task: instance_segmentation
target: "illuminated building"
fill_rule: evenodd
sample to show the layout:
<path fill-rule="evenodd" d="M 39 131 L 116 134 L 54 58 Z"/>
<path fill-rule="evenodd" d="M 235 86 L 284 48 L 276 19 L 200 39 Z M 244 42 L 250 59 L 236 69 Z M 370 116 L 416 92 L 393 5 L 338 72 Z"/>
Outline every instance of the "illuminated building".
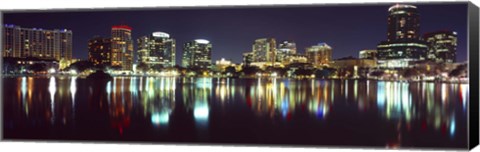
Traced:
<path fill-rule="evenodd" d="M 276 40 L 273 38 L 262 38 L 255 40 L 255 41 L 252 46 L 253 60 L 255 62 L 261 62 L 272 63 L 272 64 L 276 61 L 276 57 L 275 57 L 277 53 L 276 46 Z"/>
<path fill-rule="evenodd" d="M 377 52 L 378 54 L 377 50 L 361 50 L 359 53 L 359 58 L 362 59 L 377 59 Z"/>
<path fill-rule="evenodd" d="M 152 67 L 155 67 L 155 65 L 159 65 L 162 67 L 171 67 L 175 66 L 176 62 L 175 57 L 176 52 L 175 47 L 175 39 L 171 38 L 169 34 L 162 32 L 154 32 L 149 36 L 143 36 L 137 40 L 138 46 L 138 58 L 139 62 L 144 63 Z"/>
<path fill-rule="evenodd" d="M 211 53 L 212 45 L 208 40 L 200 39 L 196 39 L 196 40 L 189 42 L 188 42 L 184 44 L 182 61 L 182 66 L 186 67 L 187 68 L 195 68 L 206 69 L 210 68 L 211 64 Z"/>
<path fill-rule="evenodd" d="M 110 65 L 111 63 L 111 57 L 110 59 L 111 53 L 111 46 L 112 46 L 110 38 L 94 37 L 88 41 L 88 61 L 94 64 L 95 65 L 103 64 L 104 65 Z"/>
<path fill-rule="evenodd" d="M 230 66 L 231 66 L 235 67 L 236 65 L 229 60 L 225 60 L 223 57 L 221 60 L 217 60 L 215 63 L 215 68 L 217 71 L 221 71 L 221 72 L 225 71 L 226 68 Z"/>
<path fill-rule="evenodd" d="M 70 60 L 72 57 L 72 30 L 61 29 L 47 30 L 39 28 L 23 28 L 19 26 L 12 25 L 6 24 L 3 29 L 4 33 L 3 34 L 2 42 L 3 46 L 2 51 L 4 57 L 18 57 L 22 58 L 27 57 L 31 57 L 47 59 L 54 59 L 58 61 L 62 59 Z"/>
<path fill-rule="evenodd" d="M 297 63 L 307 63 L 308 61 L 308 60 L 307 56 L 299 54 L 294 54 L 286 56 L 286 58 L 284 59 L 282 63 L 285 65 L 287 65 Z"/>
<path fill-rule="evenodd" d="M 318 43 L 320 44 L 316 45 L 306 48 L 306 54 L 308 61 L 309 62 L 313 64 L 315 68 L 316 67 L 327 66 L 332 60 L 332 48 L 328 45 L 325 43 Z"/>
<path fill-rule="evenodd" d="M 331 67 L 335 68 L 342 73 L 344 73 L 341 71 L 346 71 L 351 74 L 351 77 L 356 78 L 360 76 L 365 77 L 370 70 L 373 69 L 377 67 L 377 61 L 373 59 L 360 59 L 352 57 L 347 57 L 343 58 L 337 59 L 333 61 L 332 60 Z"/>
<path fill-rule="evenodd" d="M 276 59 L 277 57 L 277 62 L 283 62 L 290 56 L 295 55 L 297 50 L 296 47 L 296 43 L 292 41 L 287 41 L 289 40 L 281 42 L 278 46 L 277 54 Z"/>
<path fill-rule="evenodd" d="M 424 41 L 420 40 L 418 35 L 420 26 L 420 20 L 418 11 L 416 6 L 408 5 L 402 5 L 399 4 L 392 6 L 388 9 L 389 15 L 388 14 L 387 33 L 387 40 L 379 43 L 377 47 L 378 53 L 377 58 L 383 62 L 384 62 L 383 66 L 391 68 L 408 66 L 408 62 L 413 61 L 420 60 L 424 60 L 426 57 L 427 44 Z M 390 66 L 385 66 L 388 64 Z M 396 64 L 401 63 L 403 64 Z"/>
<path fill-rule="evenodd" d="M 111 65 L 114 66 L 120 66 L 122 70 L 130 71 L 132 70 L 133 60 L 133 43 L 131 35 L 132 28 L 126 25 L 120 25 L 116 26 L 112 26 L 111 33 L 112 40 L 111 41 L 112 44 L 111 49 L 112 49 L 111 54 Z"/>
<path fill-rule="evenodd" d="M 427 58 L 430 60 L 438 62 L 445 62 L 452 63 L 456 61 L 456 57 L 457 37 L 457 33 L 453 31 L 438 31 L 434 32 L 428 33 L 424 35 L 424 39 L 427 43 L 429 48 L 427 52 Z"/>

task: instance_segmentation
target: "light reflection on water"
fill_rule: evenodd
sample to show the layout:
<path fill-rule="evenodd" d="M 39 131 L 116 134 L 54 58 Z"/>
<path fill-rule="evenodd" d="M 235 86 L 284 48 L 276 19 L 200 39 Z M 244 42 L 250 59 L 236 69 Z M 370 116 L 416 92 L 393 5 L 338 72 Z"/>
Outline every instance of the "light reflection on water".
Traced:
<path fill-rule="evenodd" d="M 241 79 L 223 78 L 187 78 L 159 77 L 117 77 L 103 85 L 88 86 L 85 79 L 74 77 L 67 78 L 51 77 L 45 79 L 26 77 L 18 77 L 12 85 L 16 90 L 16 95 L 5 99 L 5 102 L 17 101 L 24 108 L 16 110 L 23 111 L 27 117 L 32 109 L 37 109 L 35 114 L 44 115 L 53 126 L 58 120 L 64 125 L 75 121 L 77 111 L 86 108 L 78 106 L 88 103 L 89 107 L 104 111 L 108 114 L 108 122 L 119 134 L 123 134 L 125 130 L 133 126 L 132 122 L 141 123 L 136 116 L 140 115 L 154 128 L 168 129 L 176 117 L 172 116 L 176 110 L 185 111 L 190 114 L 196 129 L 205 130 L 212 126 L 211 119 L 218 110 L 228 111 L 232 108 L 246 108 L 258 118 L 279 119 L 286 121 L 293 121 L 299 113 L 306 113 L 315 121 L 327 122 L 336 120 L 331 115 L 338 113 L 345 113 L 355 119 L 362 113 L 376 113 L 376 117 L 370 119 L 379 119 L 399 125 L 405 129 L 397 129 L 398 133 L 409 131 L 414 123 L 421 122 L 421 127 L 440 132 L 444 130 L 454 139 L 459 123 L 465 123 L 466 114 L 469 92 L 468 84 L 453 84 L 420 82 L 416 83 L 362 80 L 294 80 L 275 78 Z M 48 108 L 34 103 L 49 101 Z M 344 111 L 349 107 L 354 107 L 353 111 Z M 44 98 L 46 89 L 49 98 Z M 461 113 L 456 109 L 458 103 Z M 41 84 L 48 81 L 46 85 Z"/>

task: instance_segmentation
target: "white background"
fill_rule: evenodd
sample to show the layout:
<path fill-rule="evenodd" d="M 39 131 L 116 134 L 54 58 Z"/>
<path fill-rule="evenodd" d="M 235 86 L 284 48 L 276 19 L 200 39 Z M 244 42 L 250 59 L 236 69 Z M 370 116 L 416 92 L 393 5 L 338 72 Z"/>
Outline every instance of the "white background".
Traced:
<path fill-rule="evenodd" d="M 159 1 L 151 0 L 66 0 L 0 0 L 0 10 L 17 10 L 63 8 L 87 8 L 138 7 L 152 7 L 156 6 L 160 7 L 171 6 L 204 6 L 239 5 L 261 5 L 284 4 L 326 4 L 371 3 L 398 2 L 405 3 L 418 1 L 425 2 L 425 0 L 405 0 L 401 1 L 389 0 L 332 0 L 328 1 L 310 0 L 237 0 L 233 1 L 219 0 L 161 0 Z M 45 151 L 60 151 L 64 152 L 77 151 L 85 152 L 98 151 L 115 151 L 122 152 L 145 151 L 190 151 L 199 152 L 206 151 L 210 152 L 237 151 L 260 151 L 264 152 L 271 151 L 277 151 L 281 152 L 290 151 L 303 151 L 307 152 L 320 151 L 334 152 L 345 151 L 382 151 L 385 149 L 357 148 L 309 148 L 287 147 L 279 147 L 263 146 L 259 147 L 247 146 L 221 146 L 199 145 L 174 145 L 130 144 L 94 143 L 90 142 L 86 143 L 46 142 L 9 142 L 2 141 L 0 144 L 0 151 L 32 151 L 36 150 Z M 475 4 L 479 5 L 478 0 L 472 0 Z M 431 2 L 440 0 L 427 0 Z M 476 148 L 476 151 L 480 151 L 480 148 Z"/>

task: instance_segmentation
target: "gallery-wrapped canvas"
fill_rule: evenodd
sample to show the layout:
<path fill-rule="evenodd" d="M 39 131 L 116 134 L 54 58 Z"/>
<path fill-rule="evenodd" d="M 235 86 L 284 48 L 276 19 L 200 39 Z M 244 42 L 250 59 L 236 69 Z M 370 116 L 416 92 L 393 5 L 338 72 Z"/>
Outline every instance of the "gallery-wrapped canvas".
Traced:
<path fill-rule="evenodd" d="M 351 147 L 450 150 L 468 150 L 478 144 L 479 84 L 478 7 L 469 2 L 432 2 L 422 3 L 334 4 L 200 7 L 165 7 L 102 9 L 2 10 L 1 39 L 1 81 L 2 139 L 6 141 L 45 141 L 177 144 L 245 145 L 252 146 Z"/>

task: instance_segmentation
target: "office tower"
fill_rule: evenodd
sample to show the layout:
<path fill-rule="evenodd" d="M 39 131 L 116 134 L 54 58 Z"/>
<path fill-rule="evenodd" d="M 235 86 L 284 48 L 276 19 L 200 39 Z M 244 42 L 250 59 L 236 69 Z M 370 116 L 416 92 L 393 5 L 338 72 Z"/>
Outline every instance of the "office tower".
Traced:
<path fill-rule="evenodd" d="M 111 50 L 112 48 L 111 55 L 111 65 L 121 67 L 122 70 L 130 71 L 132 70 L 133 62 L 133 43 L 131 35 L 132 28 L 126 25 L 115 25 L 117 26 L 112 26 L 111 33 L 111 41 L 112 45 Z"/>
<path fill-rule="evenodd" d="M 4 29 L 3 37 L 2 39 L 3 47 L 2 49 L 4 57 L 19 57 L 23 58 L 28 57 L 33 57 L 45 59 L 54 59 L 58 61 L 62 60 L 71 60 L 72 56 L 72 35 L 73 35 L 71 30 L 61 29 L 47 30 L 39 28 L 23 28 L 19 26 L 12 25 L 6 24 L 3 29 Z"/>
<path fill-rule="evenodd" d="M 212 64 L 211 57 L 211 53 L 212 45 L 208 40 L 200 39 L 196 39 L 196 40 L 188 42 L 184 44 L 182 62 L 182 66 L 186 67 L 187 68 L 195 68 L 206 69 L 210 68 L 211 64 Z"/>
<path fill-rule="evenodd" d="M 176 52 L 175 47 L 175 39 L 171 38 L 168 33 L 160 32 L 153 32 L 151 35 L 142 37 L 137 40 L 138 46 L 138 59 L 139 63 L 144 63 L 155 69 L 165 67 L 171 67 L 175 66 L 176 62 L 175 56 Z"/>
<path fill-rule="evenodd" d="M 100 65 L 98 64 L 105 65 L 111 65 L 111 50 L 112 52 L 111 46 L 112 46 L 110 38 L 105 38 L 97 36 L 93 38 L 88 41 L 88 61 L 89 61 L 95 65 Z"/>
<path fill-rule="evenodd" d="M 424 35 L 424 39 L 427 43 L 428 46 L 427 57 L 430 60 L 438 62 L 445 62 L 452 63 L 456 61 L 457 38 L 457 33 L 453 31 L 438 31 L 434 32 L 428 33 Z"/>
<path fill-rule="evenodd" d="M 295 55 L 297 50 L 296 49 L 296 44 L 295 42 L 290 40 L 285 40 L 287 41 L 282 41 L 278 46 L 277 57 L 276 55 L 277 61 L 278 62 L 285 62 L 286 59 L 290 56 Z"/>
<path fill-rule="evenodd" d="M 276 57 L 275 57 L 277 52 L 276 49 L 276 40 L 273 38 L 263 38 L 255 40 L 252 47 L 253 59 L 254 62 L 264 62 L 274 64 L 275 60 L 276 62 Z"/>
<path fill-rule="evenodd" d="M 404 5 L 396 4 L 398 5 L 391 6 L 388 10 L 389 13 L 387 21 L 387 40 L 382 42 L 377 46 L 378 53 L 377 58 L 380 60 L 384 60 L 387 62 L 393 62 L 389 65 L 395 65 L 404 66 L 408 65 L 408 62 L 411 61 L 424 60 L 426 57 L 426 53 L 427 47 L 425 42 L 419 39 L 420 17 L 419 13 L 416 6 L 408 5 Z"/>
<path fill-rule="evenodd" d="M 332 60 L 332 49 L 328 44 L 324 43 L 318 43 L 320 44 L 316 45 L 306 48 L 306 54 L 308 61 L 308 62 L 312 63 L 314 67 L 328 66 Z"/>

